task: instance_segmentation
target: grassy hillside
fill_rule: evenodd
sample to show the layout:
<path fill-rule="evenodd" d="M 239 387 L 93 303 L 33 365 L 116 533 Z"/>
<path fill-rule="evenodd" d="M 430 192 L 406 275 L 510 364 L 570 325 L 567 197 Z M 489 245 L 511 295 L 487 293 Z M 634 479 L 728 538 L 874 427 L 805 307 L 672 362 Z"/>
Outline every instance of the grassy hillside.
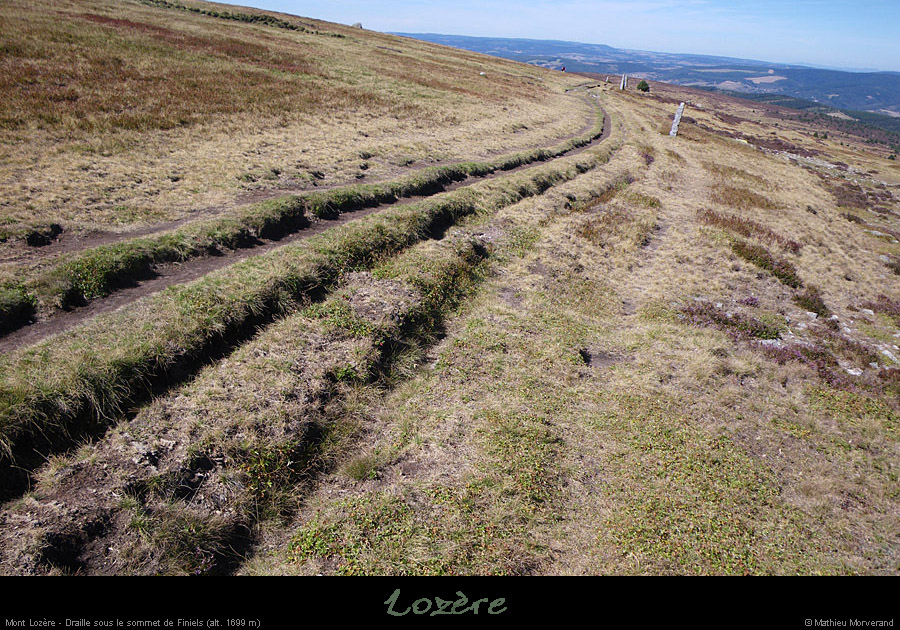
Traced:
<path fill-rule="evenodd" d="M 12 236 L 3 245 L 14 288 L 44 301 L 37 282 L 71 282 L 90 305 L 41 310 L 0 342 L 0 574 L 896 574 L 900 565 L 900 168 L 885 149 L 846 129 L 821 127 L 776 106 L 653 82 L 649 94 L 482 56 L 307 19 L 206 3 L 62 3 L 53 21 L 22 3 L 14 62 L 81 79 L 79 90 L 100 99 L 44 118 L 24 86 L 2 132 L 20 140 L 19 163 L 50 163 L 42 150 L 59 136 L 59 161 L 88 159 L 128 165 L 140 177 L 172 159 L 219 182 L 220 205 L 193 213 L 191 200 L 215 196 L 180 179 L 145 205 L 141 220 L 120 226 L 87 206 L 43 247 Z M 205 79 L 237 92 L 251 74 L 265 94 L 320 85 L 323 103 L 206 111 L 167 129 L 149 91 L 135 101 L 157 123 L 126 129 L 127 111 L 101 107 L 103 65 L 152 60 L 149 51 L 197 62 L 196 98 Z M 250 139 L 263 151 L 249 160 L 313 160 L 320 175 L 290 189 L 287 169 L 252 183 L 230 175 L 248 170 L 241 143 Z M 95 38 L 97 66 L 66 63 L 44 32 Z M 97 136 L 120 148 L 86 157 L 72 148 Z M 688 104 L 677 138 L 668 136 L 672 113 L 682 100 Z M 304 70 L 270 69 L 292 55 L 307 56 Z M 149 62 L 140 69 L 167 90 L 163 68 Z M 80 185 L 62 169 L 48 192 Z M 84 247 L 64 247 L 69 230 L 79 230 Z"/>
<path fill-rule="evenodd" d="M 256 22 L 250 18 L 263 14 L 255 10 L 204 4 L 205 14 L 189 11 L 197 2 L 114 1 L 14 2 L 0 6 L 2 51 L 0 119 L 2 226 L 8 235 L 35 224 L 60 223 L 65 230 L 126 230 L 135 226 L 192 216 L 218 205 L 233 205 L 238 192 L 282 188 L 294 189 L 389 175 L 415 164 L 483 157 L 576 133 L 584 125 L 583 117 L 559 119 L 553 109 L 565 100 L 556 87 L 575 81 L 514 64 L 347 27 L 287 16 Z"/>

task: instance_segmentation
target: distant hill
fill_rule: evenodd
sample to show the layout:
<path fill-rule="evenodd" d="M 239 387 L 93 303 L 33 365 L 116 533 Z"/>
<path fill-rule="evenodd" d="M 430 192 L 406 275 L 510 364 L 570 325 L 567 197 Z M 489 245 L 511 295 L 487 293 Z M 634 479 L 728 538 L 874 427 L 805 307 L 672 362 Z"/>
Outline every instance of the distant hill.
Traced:
<path fill-rule="evenodd" d="M 794 97 L 840 109 L 870 112 L 900 117 L 900 72 L 850 72 L 725 57 L 665 53 L 620 49 L 604 45 L 547 40 L 472 37 L 452 35 L 395 33 L 410 37 L 550 68 L 566 67 L 568 71 L 615 74 L 628 73 L 639 77 L 682 85 L 709 88 L 745 95 L 778 95 Z"/>

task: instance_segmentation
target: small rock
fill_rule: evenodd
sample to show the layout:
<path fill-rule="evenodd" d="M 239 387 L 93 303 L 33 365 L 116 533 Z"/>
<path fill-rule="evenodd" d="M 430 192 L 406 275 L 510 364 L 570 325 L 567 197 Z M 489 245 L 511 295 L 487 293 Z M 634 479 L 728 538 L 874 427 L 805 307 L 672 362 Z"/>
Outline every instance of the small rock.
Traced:
<path fill-rule="evenodd" d="M 861 376 L 863 372 L 861 369 L 857 368 L 845 368 L 845 371 L 849 374 L 853 376 Z"/>
<path fill-rule="evenodd" d="M 814 312 L 806 312 L 806 314 L 811 320 L 815 320 L 818 318 L 818 314 Z"/>
<path fill-rule="evenodd" d="M 892 353 L 888 350 L 887 349 L 883 349 L 882 348 L 881 353 L 895 363 L 896 363 L 900 364 L 900 359 L 899 359 Z"/>
<path fill-rule="evenodd" d="M 873 310 L 865 308 L 861 309 L 860 308 L 860 312 L 870 316 L 874 316 L 875 314 Z"/>

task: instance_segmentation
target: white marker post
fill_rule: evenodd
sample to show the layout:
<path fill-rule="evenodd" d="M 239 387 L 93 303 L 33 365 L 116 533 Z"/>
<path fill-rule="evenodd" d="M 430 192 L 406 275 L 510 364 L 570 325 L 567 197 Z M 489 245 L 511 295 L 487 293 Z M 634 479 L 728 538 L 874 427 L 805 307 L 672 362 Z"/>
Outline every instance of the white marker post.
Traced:
<path fill-rule="evenodd" d="M 677 136 L 678 127 L 684 111 L 685 103 L 681 102 L 676 112 L 672 126 L 669 136 L 673 137 Z"/>
<path fill-rule="evenodd" d="M 627 74 L 623 74 L 620 86 L 621 91 L 622 90 L 626 90 L 627 88 Z"/>

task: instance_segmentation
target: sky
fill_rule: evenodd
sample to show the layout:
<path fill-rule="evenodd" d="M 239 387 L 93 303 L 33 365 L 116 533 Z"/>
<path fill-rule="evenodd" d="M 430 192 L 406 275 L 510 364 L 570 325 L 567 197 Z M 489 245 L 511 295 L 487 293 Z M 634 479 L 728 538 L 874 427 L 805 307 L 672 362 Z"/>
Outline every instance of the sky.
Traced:
<path fill-rule="evenodd" d="M 442 1 L 408 0 L 339 0 L 312 2 L 300 0 L 245 0 L 226 3 L 250 6 L 346 24 L 361 22 L 365 28 L 380 31 L 563 40 L 608 45 L 619 48 L 689 54 L 705 54 L 845 69 L 870 69 L 900 71 L 900 0 L 586 0 L 464 0 Z"/>

